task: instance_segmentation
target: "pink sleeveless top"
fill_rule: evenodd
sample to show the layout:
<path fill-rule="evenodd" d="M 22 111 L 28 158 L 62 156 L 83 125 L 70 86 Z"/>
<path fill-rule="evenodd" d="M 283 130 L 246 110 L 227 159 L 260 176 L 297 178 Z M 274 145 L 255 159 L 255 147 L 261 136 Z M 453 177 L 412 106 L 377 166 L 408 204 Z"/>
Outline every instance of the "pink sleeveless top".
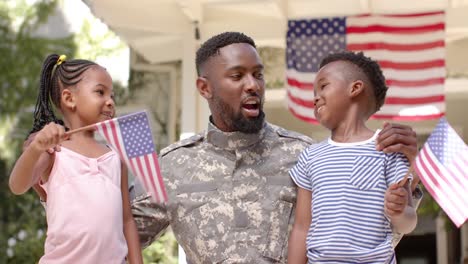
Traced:
<path fill-rule="evenodd" d="M 47 200 L 46 211 L 48 228 L 44 255 L 38 262 L 42 264 L 57 263 L 125 263 L 125 258 L 127 254 L 127 246 L 123 231 L 123 218 L 121 188 L 121 169 L 120 160 L 116 151 L 111 151 L 97 158 L 89 158 L 62 146 L 61 151 L 56 153 L 55 160 L 48 182 L 42 185 L 47 194 Z"/>

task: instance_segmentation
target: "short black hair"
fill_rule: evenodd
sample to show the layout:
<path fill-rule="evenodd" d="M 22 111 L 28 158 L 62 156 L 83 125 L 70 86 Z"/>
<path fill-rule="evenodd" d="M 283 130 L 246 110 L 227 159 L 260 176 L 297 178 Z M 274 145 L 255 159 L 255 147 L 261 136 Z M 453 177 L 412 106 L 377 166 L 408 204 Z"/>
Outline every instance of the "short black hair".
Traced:
<path fill-rule="evenodd" d="M 200 77 L 201 72 L 201 68 L 203 64 L 207 62 L 210 57 L 214 56 L 219 55 L 219 49 L 232 44 L 237 43 L 245 43 L 250 45 L 256 48 L 254 40 L 248 36 L 242 33 L 238 32 L 225 32 L 220 34 L 219 34 L 212 37 L 203 43 L 196 53 L 196 67 L 197 73 Z"/>
<path fill-rule="evenodd" d="M 384 103 L 386 95 L 388 88 L 386 85 L 386 81 L 382 71 L 378 63 L 374 60 L 369 57 L 366 57 L 362 52 L 358 52 L 344 51 L 342 52 L 334 53 L 327 56 L 322 60 L 320 64 L 320 69 L 331 62 L 340 61 L 344 61 L 349 62 L 357 66 L 368 79 L 372 87 L 373 92 L 375 99 L 375 109 L 373 113 L 377 112 L 381 107 Z"/>

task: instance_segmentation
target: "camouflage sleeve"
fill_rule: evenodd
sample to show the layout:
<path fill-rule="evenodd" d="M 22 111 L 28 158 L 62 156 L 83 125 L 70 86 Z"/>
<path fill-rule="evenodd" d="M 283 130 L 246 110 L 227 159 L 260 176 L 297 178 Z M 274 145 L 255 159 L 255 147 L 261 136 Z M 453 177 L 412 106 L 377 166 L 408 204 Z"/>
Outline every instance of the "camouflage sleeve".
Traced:
<path fill-rule="evenodd" d="M 155 203 L 150 199 L 150 195 L 145 193 L 138 195 L 132 194 L 133 198 L 131 204 L 132 213 L 136 224 L 140 239 L 140 242 L 143 248 L 148 246 L 162 234 L 169 225 L 169 220 L 165 204 Z M 137 186 L 137 187 L 133 186 L 131 187 L 135 189 L 138 189 L 138 182 L 134 184 Z M 131 194 L 135 190 L 130 190 Z"/>
<path fill-rule="evenodd" d="M 423 195 L 423 193 L 420 186 L 418 184 L 413 192 L 412 196 L 414 208 L 417 209 L 419 206 L 421 202 Z M 392 244 L 393 248 L 395 248 L 401 240 L 403 236 L 403 234 L 393 231 L 393 237 Z"/>

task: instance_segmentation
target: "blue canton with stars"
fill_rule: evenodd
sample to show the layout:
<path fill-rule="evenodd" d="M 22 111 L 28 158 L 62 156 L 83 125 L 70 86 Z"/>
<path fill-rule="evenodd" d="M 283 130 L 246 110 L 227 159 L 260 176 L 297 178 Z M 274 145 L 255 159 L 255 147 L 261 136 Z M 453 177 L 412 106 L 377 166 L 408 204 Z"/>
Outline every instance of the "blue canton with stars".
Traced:
<path fill-rule="evenodd" d="M 123 143 L 128 157 L 132 158 L 149 154 L 155 151 L 154 144 L 152 138 L 151 130 L 149 126 L 149 122 L 147 116 L 145 112 L 143 112 L 133 115 L 125 116 L 119 119 L 119 126 L 121 131 Z"/>
<path fill-rule="evenodd" d="M 437 125 L 429 138 L 428 137 L 427 143 L 434 154 L 437 158 L 442 164 L 446 165 L 452 161 L 456 157 L 456 153 L 461 153 L 466 146 L 464 142 L 449 125 L 444 117 Z"/>
<path fill-rule="evenodd" d="M 286 56 L 288 69 L 294 69 L 300 72 L 317 72 L 321 61 L 324 57 L 331 53 L 346 50 L 346 19 L 344 17 L 304 20 L 288 20 L 287 45 Z"/>

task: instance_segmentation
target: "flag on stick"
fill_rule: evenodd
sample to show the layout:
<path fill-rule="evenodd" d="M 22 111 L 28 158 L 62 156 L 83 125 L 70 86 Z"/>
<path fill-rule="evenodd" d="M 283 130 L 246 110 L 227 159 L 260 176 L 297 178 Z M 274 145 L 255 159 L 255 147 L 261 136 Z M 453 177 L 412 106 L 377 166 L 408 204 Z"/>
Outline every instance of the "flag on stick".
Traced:
<path fill-rule="evenodd" d="M 422 182 L 431 195 L 446 213 L 456 226 L 460 227 L 468 218 L 468 147 L 448 123 L 445 118 L 441 118 L 438 124 L 426 142 L 416 158 L 415 164 L 415 168 Z"/>
<path fill-rule="evenodd" d="M 163 202 L 167 201 L 167 195 L 160 171 L 158 160 L 153 140 L 147 113 L 144 111 L 123 116 L 95 124 L 95 128 L 106 140 L 110 144 L 117 150 L 131 172 L 142 182 L 144 187 L 147 192 L 151 193 L 152 197 L 155 202 Z"/>

